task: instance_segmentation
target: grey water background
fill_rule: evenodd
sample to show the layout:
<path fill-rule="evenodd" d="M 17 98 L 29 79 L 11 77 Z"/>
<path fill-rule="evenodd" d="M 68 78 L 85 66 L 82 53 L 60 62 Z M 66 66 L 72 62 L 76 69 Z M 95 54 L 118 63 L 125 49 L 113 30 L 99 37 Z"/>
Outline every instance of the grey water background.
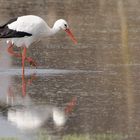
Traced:
<path fill-rule="evenodd" d="M 66 135 L 89 135 L 91 140 L 93 140 L 92 136 L 98 134 L 117 134 L 125 137 L 121 139 L 140 139 L 140 96 L 139 92 L 140 76 L 140 65 L 139 61 L 140 49 L 140 0 L 71 0 L 67 1 L 63 0 L 0 0 L 0 24 L 4 23 L 11 18 L 23 15 L 31 14 L 41 16 L 51 27 L 57 19 L 62 18 L 67 20 L 79 44 L 75 45 L 63 31 L 54 36 L 45 39 L 32 45 L 28 50 L 28 55 L 36 60 L 38 64 L 38 69 L 31 68 L 26 63 L 26 79 L 30 79 L 35 72 L 35 78 L 26 90 L 26 97 L 22 98 L 21 60 L 10 56 L 6 50 L 6 42 L 1 40 L 0 55 L 0 104 L 1 108 L 0 127 L 0 136 L 5 137 L 7 136 L 12 137 L 16 136 L 21 139 L 35 139 L 39 132 L 51 139 L 61 139 Z M 63 110 L 73 98 L 76 98 L 76 104 L 71 112 L 64 117 Z M 54 109 L 59 110 L 57 115 L 63 120 L 63 126 L 59 125 L 55 122 L 53 117 L 54 113 Z M 26 127 L 19 122 L 28 122 Z M 14 100 L 9 94 L 10 90 L 14 96 Z M 36 126 L 40 119 L 42 122 L 38 127 Z M 14 49 L 21 52 L 21 49 L 15 47 Z M 37 121 L 28 125 L 33 119 Z M 33 128 L 26 128 L 30 125 Z M 16 115 L 17 114 L 18 118 L 14 119 Z"/>

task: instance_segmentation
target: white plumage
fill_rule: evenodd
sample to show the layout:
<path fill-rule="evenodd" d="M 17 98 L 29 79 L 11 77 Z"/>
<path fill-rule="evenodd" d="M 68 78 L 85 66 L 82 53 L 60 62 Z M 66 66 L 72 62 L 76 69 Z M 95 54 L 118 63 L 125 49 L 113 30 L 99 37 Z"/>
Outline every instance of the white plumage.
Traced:
<path fill-rule="evenodd" d="M 8 39 L 8 43 L 10 41 L 18 47 L 24 46 L 28 47 L 35 41 L 40 39 L 44 36 L 46 35 L 47 36 L 51 35 L 51 30 L 45 21 L 41 18 L 37 16 L 29 15 L 27 16 L 23 16 L 18 18 L 17 21 L 14 22 L 10 24 L 8 24 L 8 27 L 9 29 L 18 31 L 25 32 L 32 34 L 33 35 L 29 37 L 27 36 L 20 38 L 12 38 Z"/>
<path fill-rule="evenodd" d="M 14 22 L 8 25 L 9 28 L 17 31 L 22 31 L 31 33 L 36 34 L 36 32 L 41 31 L 42 31 L 42 33 L 47 26 L 45 25 L 47 25 L 43 19 L 37 16 L 29 15 L 28 16 L 24 16 L 18 17 L 17 21 Z"/>

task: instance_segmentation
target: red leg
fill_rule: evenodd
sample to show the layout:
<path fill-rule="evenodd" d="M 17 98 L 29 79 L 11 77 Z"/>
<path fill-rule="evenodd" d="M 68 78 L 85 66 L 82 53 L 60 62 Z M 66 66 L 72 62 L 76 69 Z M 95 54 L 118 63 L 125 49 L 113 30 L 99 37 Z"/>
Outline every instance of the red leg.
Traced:
<path fill-rule="evenodd" d="M 22 96 L 25 97 L 26 95 L 26 85 L 25 76 L 26 75 L 22 74 Z"/>
<path fill-rule="evenodd" d="M 13 51 L 13 45 L 10 41 L 8 44 L 8 50 L 7 48 L 8 53 L 12 55 L 13 56 L 18 57 L 16 58 L 21 58 L 23 56 L 19 53 L 17 53 Z M 37 65 L 35 61 L 30 57 L 25 57 L 25 61 L 26 61 L 32 66 L 38 67 L 37 66 Z"/>
<path fill-rule="evenodd" d="M 30 57 L 26 57 L 25 60 L 29 62 L 28 63 L 32 66 L 37 67 L 37 63 Z"/>
<path fill-rule="evenodd" d="M 10 41 L 8 44 L 8 50 L 7 48 L 8 53 L 12 55 L 12 56 L 19 57 L 19 58 L 22 57 L 21 54 L 17 53 L 13 51 L 13 45 Z"/>
<path fill-rule="evenodd" d="M 22 54 L 22 75 L 24 75 L 24 69 L 26 56 L 26 47 L 24 47 Z"/>
<path fill-rule="evenodd" d="M 24 47 L 22 54 L 22 93 L 24 97 L 26 94 L 26 88 L 25 75 L 25 66 L 26 52 L 26 47 Z"/>

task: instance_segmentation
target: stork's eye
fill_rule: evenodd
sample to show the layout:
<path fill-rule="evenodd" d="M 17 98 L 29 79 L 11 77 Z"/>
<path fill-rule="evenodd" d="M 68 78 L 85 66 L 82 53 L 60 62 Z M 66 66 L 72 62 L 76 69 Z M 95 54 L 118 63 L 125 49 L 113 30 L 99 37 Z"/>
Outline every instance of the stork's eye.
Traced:
<path fill-rule="evenodd" d="M 65 24 L 64 25 L 67 29 L 67 24 Z"/>

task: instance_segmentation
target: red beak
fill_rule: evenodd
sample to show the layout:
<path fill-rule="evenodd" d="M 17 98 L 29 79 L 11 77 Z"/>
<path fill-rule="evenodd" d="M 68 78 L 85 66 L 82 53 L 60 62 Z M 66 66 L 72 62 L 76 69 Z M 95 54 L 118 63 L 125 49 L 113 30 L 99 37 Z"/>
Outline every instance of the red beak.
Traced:
<path fill-rule="evenodd" d="M 75 44 L 77 44 L 77 41 L 74 36 L 70 30 L 71 29 L 67 29 L 65 30 L 66 32 L 70 37 Z"/>

